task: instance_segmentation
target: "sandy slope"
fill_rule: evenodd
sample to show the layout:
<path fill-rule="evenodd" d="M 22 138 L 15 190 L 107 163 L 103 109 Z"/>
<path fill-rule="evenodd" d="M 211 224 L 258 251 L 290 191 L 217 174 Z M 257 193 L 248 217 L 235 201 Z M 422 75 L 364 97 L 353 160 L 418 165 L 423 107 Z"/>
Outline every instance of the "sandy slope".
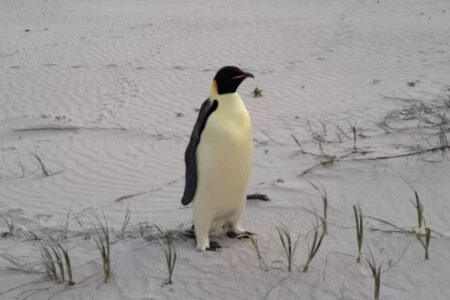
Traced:
<path fill-rule="evenodd" d="M 86 239 L 76 221 L 71 217 L 68 239 L 63 241 L 73 259 L 76 285 L 70 289 L 48 282 L 29 284 L 10 291 L 13 287 L 42 279 L 42 274 L 29 274 L 8 270 L 10 263 L 0 258 L 0 298 L 5 299 L 146 299 L 177 298 L 216 299 L 371 299 L 374 285 L 367 266 L 354 264 L 355 244 L 352 205 L 359 202 L 366 216 L 383 219 L 404 228 L 417 225 L 411 186 L 417 190 L 425 206 L 426 224 L 434 230 L 429 261 L 423 261 L 423 248 L 413 235 L 386 232 L 393 228 L 366 217 L 366 242 L 384 269 L 381 295 L 383 299 L 446 299 L 450 240 L 449 164 L 447 154 L 436 152 L 390 160 L 356 161 L 370 157 L 408 153 L 422 147 L 432 148 L 439 143 L 438 128 L 422 122 L 387 119 L 391 129 L 381 126 L 386 114 L 422 101 L 428 105 L 440 105 L 449 97 L 450 41 L 449 1 L 420 0 L 270 1 L 118 1 L 24 1 L 0 0 L 0 217 L 13 217 L 17 236 L 0 239 L 0 254 L 23 259 L 29 267 L 39 260 L 39 241 L 29 240 L 29 231 L 44 231 L 60 238 L 69 208 L 89 228 L 88 216 L 102 208 L 115 232 L 120 232 L 127 204 L 131 211 L 131 222 L 124 238 L 114 237 L 113 256 L 114 278 L 104 285 L 93 239 Z M 249 230 L 256 232 L 268 271 L 261 270 L 251 243 L 218 237 L 225 249 L 219 253 L 196 253 L 193 241 L 180 239 L 176 243 L 179 256 L 173 286 L 162 286 L 167 273 L 161 248 L 151 229 L 142 240 L 138 224 L 145 221 L 173 230 L 190 227 L 191 209 L 181 207 L 180 199 L 183 187 L 183 152 L 199 106 L 209 93 L 210 81 L 218 67 L 234 63 L 251 71 L 257 79 L 245 81 L 240 90 L 253 119 L 256 153 L 250 192 L 268 193 L 272 202 L 249 202 L 245 222 Z M 283 225 L 301 236 L 296 261 L 299 268 L 305 261 L 312 219 L 307 210 L 313 208 L 322 213 L 320 196 L 307 181 L 324 185 L 329 197 L 329 231 L 308 272 L 288 275 L 275 227 Z M 350 124 L 356 124 L 358 131 L 357 147 L 366 154 L 355 153 L 327 167 L 319 166 L 300 177 L 303 172 L 321 161 L 305 151 L 320 154 L 318 143 L 312 139 L 311 131 L 322 135 L 325 154 L 343 156 L 353 149 Z M 263 90 L 263 98 L 252 98 L 251 91 L 257 86 Z M 51 176 L 45 177 L 35 156 L 40 157 Z M 290 135 L 295 135 L 302 145 L 302 152 Z M 434 112 L 445 113 L 449 107 L 440 106 Z M 448 123 L 440 124 L 444 133 L 449 131 Z M 436 115 L 423 115 L 436 121 Z M 134 196 L 118 202 L 122 196 Z M 7 229 L 1 222 L 0 232 Z M 406 82 L 417 82 L 413 88 Z"/>

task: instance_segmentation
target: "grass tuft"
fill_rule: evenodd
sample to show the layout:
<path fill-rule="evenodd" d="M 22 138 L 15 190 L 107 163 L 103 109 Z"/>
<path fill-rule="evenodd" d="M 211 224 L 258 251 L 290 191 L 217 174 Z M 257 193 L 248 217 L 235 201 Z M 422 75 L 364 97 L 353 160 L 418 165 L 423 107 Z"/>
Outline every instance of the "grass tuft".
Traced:
<path fill-rule="evenodd" d="M 277 231 L 284 251 L 285 253 L 288 265 L 288 272 L 291 272 L 295 253 L 296 251 L 299 238 L 300 234 L 295 241 L 292 240 L 290 230 L 285 227 L 276 227 Z"/>
<path fill-rule="evenodd" d="M 64 248 L 63 248 L 61 244 L 55 240 L 54 241 L 55 243 L 62 253 L 62 255 L 64 259 L 64 261 L 66 272 L 68 276 L 67 284 L 70 286 L 74 285 L 72 270 L 70 257 L 68 251 Z"/>
<path fill-rule="evenodd" d="M 361 259 L 363 240 L 363 218 L 361 208 L 358 204 L 358 206 L 353 205 L 354 219 L 355 219 L 356 231 L 357 243 L 358 253 L 356 262 L 360 264 Z"/>
<path fill-rule="evenodd" d="M 324 222 L 323 224 L 324 226 L 323 228 L 324 234 L 327 234 L 328 225 L 327 221 L 328 203 L 328 198 L 327 193 L 322 184 L 320 189 L 314 184 L 310 182 L 308 182 L 313 188 L 321 194 L 322 201 L 323 205 L 323 216 L 322 218 Z"/>
<path fill-rule="evenodd" d="M 426 227 L 426 224 L 424 216 L 424 207 L 421 201 L 417 192 L 415 191 L 414 190 L 415 196 L 415 203 L 413 202 L 417 212 L 418 227 L 417 229 L 420 234 Z"/>
<path fill-rule="evenodd" d="M 171 284 L 173 283 L 172 279 L 175 266 L 177 258 L 177 255 L 175 247 L 173 241 L 174 241 L 173 236 L 173 232 L 169 231 L 165 233 L 161 230 L 161 228 L 156 225 L 153 225 L 157 228 L 161 235 L 161 245 L 163 246 L 168 272 L 168 278 L 166 282 L 166 284 Z M 164 244 L 164 240 L 165 238 L 165 242 Z"/>
<path fill-rule="evenodd" d="M 429 228 L 425 228 L 425 235 L 423 236 L 422 234 L 418 233 L 416 233 L 416 236 L 419 241 L 424 248 L 425 252 L 425 259 L 428 260 L 429 258 L 429 247 L 431 236 L 431 229 Z"/>
<path fill-rule="evenodd" d="M 67 239 L 68 235 L 68 228 L 70 219 L 71 209 L 69 209 L 68 213 L 67 213 L 65 226 L 64 233 L 64 239 Z"/>
<path fill-rule="evenodd" d="M 127 205 L 127 208 L 124 219 L 121 231 L 121 238 L 123 239 L 125 235 L 125 232 L 130 220 L 130 215 L 129 202 Z"/>
<path fill-rule="evenodd" d="M 382 263 L 379 264 L 378 267 L 372 253 L 369 247 L 369 249 L 371 256 L 371 260 L 367 259 L 367 263 L 368 263 L 371 270 L 372 275 L 374 279 L 374 298 L 375 300 L 379 300 L 380 291 L 381 277 L 381 271 Z"/>
<path fill-rule="evenodd" d="M 74 285 L 73 276 L 70 257 L 68 251 L 54 238 L 50 237 L 52 243 L 48 245 L 42 245 L 41 252 L 42 260 L 47 277 L 51 280 L 66 282 L 68 286 Z M 67 274 L 67 280 L 65 279 Z"/>
<path fill-rule="evenodd" d="M 313 239 L 310 247 L 308 244 L 308 258 L 306 263 L 304 267 L 303 268 L 302 272 L 307 272 L 310 263 L 313 259 L 317 253 L 322 243 L 324 236 L 325 236 L 326 224 L 325 220 L 321 217 L 316 215 L 315 220 L 316 220 L 315 224 L 313 228 Z M 320 226 L 319 224 L 319 218 L 321 222 Z M 321 233 L 320 231 L 320 227 L 322 228 Z"/>
<path fill-rule="evenodd" d="M 258 88 L 259 87 L 255 87 L 255 88 L 252 92 L 253 96 L 256 97 L 262 97 L 262 92 L 264 91 Z"/>
<path fill-rule="evenodd" d="M 57 280 L 59 279 L 56 268 L 56 264 L 52 255 L 47 246 L 42 246 L 41 250 L 41 254 L 42 260 L 48 279 L 53 280 Z"/>
<path fill-rule="evenodd" d="M 112 274 L 111 263 L 111 246 L 109 229 L 107 219 L 103 211 L 102 210 L 103 218 L 103 223 L 95 214 L 94 216 L 97 222 L 98 227 L 92 222 L 94 228 L 95 234 L 93 238 L 100 253 L 102 259 L 102 263 L 104 275 L 104 282 L 108 281 Z"/>
<path fill-rule="evenodd" d="M 449 150 L 449 143 L 447 138 L 446 129 L 443 127 L 445 126 L 439 126 L 439 142 L 438 146 L 440 147 L 442 154 L 442 155 L 444 159 L 445 152 L 448 148 Z"/>
<path fill-rule="evenodd" d="M 357 133 L 356 126 L 353 124 L 350 125 L 352 131 L 353 137 L 353 151 L 356 151 L 357 149 Z"/>
<path fill-rule="evenodd" d="M 267 272 L 268 270 L 267 266 L 260 252 L 257 238 L 255 235 L 251 235 L 253 236 L 250 236 L 250 241 L 251 243 L 255 249 L 259 263 L 261 269 Z"/>
<path fill-rule="evenodd" d="M 62 258 L 62 257 L 58 249 L 53 246 L 48 246 L 54 256 L 54 261 L 56 265 L 59 269 L 60 277 L 62 282 L 63 281 L 64 283 L 65 279 L 64 264 Z"/>
<path fill-rule="evenodd" d="M 144 237 L 145 233 L 148 231 L 149 227 L 149 223 L 147 222 L 139 222 L 139 226 L 140 236 L 143 237 Z"/>
<path fill-rule="evenodd" d="M 322 128 L 321 132 L 317 131 L 313 129 L 311 124 L 309 120 L 306 120 L 307 125 L 311 134 L 313 141 L 315 141 L 318 145 L 320 153 L 321 153 L 326 156 L 327 156 L 324 152 L 323 144 L 327 143 L 328 142 L 326 138 L 328 133 L 327 132 L 327 127 L 326 123 L 320 122 Z"/>
<path fill-rule="evenodd" d="M 9 216 L 9 220 L 5 217 L 3 217 L 4 222 L 6 225 L 9 231 L 2 233 L 2 237 L 6 238 L 6 237 L 10 236 L 14 236 L 15 228 L 14 220 L 12 216 Z"/>

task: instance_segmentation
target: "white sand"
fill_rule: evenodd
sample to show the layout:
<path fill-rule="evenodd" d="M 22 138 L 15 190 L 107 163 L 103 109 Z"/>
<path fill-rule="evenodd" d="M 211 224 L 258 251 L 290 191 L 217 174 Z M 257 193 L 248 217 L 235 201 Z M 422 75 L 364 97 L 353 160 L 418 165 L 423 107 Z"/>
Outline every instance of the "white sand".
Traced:
<path fill-rule="evenodd" d="M 300 299 L 372 299 L 373 283 L 367 263 L 355 264 L 356 246 L 352 205 L 360 203 L 364 215 L 378 218 L 409 229 L 417 225 L 413 191 L 406 181 L 421 195 L 427 224 L 434 231 L 430 246 L 430 260 L 424 261 L 424 250 L 414 235 L 388 232 L 394 228 L 373 219 L 365 218 L 365 243 L 363 259 L 369 258 L 368 245 L 378 262 L 382 262 L 381 299 L 448 299 L 450 270 L 450 194 L 448 153 L 435 152 L 387 160 L 359 161 L 355 159 L 403 154 L 439 145 L 438 127 L 422 121 L 387 120 L 394 129 L 384 130 L 379 123 L 388 112 L 422 101 L 428 105 L 439 105 L 450 96 L 450 3 L 446 0 L 397 0 L 247 1 L 41 0 L 0 0 L 0 217 L 15 221 L 14 237 L 0 238 L 0 254 L 19 259 L 28 267 L 40 270 L 40 242 L 30 239 L 30 230 L 42 238 L 45 231 L 61 241 L 72 257 L 76 285 L 70 288 L 44 280 L 44 275 L 11 270 L 12 264 L 0 256 L 0 299 L 8 299 Z M 245 220 L 247 229 L 257 233 L 260 250 L 269 270 L 261 270 L 253 246 L 247 241 L 237 241 L 218 235 L 224 249 L 217 253 L 196 253 L 193 240 L 176 240 L 178 259 L 172 285 L 164 286 L 166 271 L 163 250 L 150 229 L 141 239 L 138 223 L 155 223 L 168 231 L 190 228 L 191 210 L 180 204 L 184 181 L 183 153 L 199 106 L 209 93 L 210 81 L 219 67 L 231 64 L 250 70 L 257 78 L 246 82 L 239 88 L 253 119 L 256 153 L 250 192 L 267 193 L 272 202 L 248 202 Z M 119 234 L 128 202 L 132 217 L 124 239 L 113 236 L 112 255 L 113 279 L 103 284 L 99 254 L 92 239 L 86 239 L 75 219 L 70 217 L 68 240 L 62 237 L 69 208 L 90 229 L 89 217 L 103 209 L 114 232 Z M 325 186 L 329 198 L 328 233 L 307 274 L 297 271 L 306 261 L 307 241 L 311 241 L 312 216 L 306 210 L 314 208 L 322 214 L 322 199 L 307 181 Z M 315 156 L 302 153 L 290 135 L 295 135 L 305 151 L 320 154 L 318 143 L 312 137 L 306 120 L 318 134 L 326 123 L 324 153 L 341 157 L 354 148 L 349 124 L 357 124 L 359 152 L 333 164 L 314 168 L 303 176 L 298 175 L 321 161 Z M 283 225 L 300 236 L 294 271 L 289 277 L 276 227 Z M 40 157 L 51 176 L 44 177 L 35 155 Z M 251 92 L 257 86 L 263 90 L 262 98 L 253 98 Z M 114 200 L 127 195 L 137 195 L 119 202 Z M 442 107 L 434 111 L 444 114 L 449 108 Z M 448 137 L 449 124 L 441 124 Z M 0 232 L 8 230 L 0 221 Z M 414 88 L 406 84 L 418 80 Z M 424 114 L 430 120 L 438 117 Z"/>

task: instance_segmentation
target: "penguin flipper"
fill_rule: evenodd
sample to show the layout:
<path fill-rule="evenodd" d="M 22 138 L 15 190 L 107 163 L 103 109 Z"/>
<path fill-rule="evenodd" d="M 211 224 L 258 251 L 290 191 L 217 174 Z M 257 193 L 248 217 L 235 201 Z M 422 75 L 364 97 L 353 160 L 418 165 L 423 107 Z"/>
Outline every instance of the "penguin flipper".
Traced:
<path fill-rule="evenodd" d="M 184 192 L 181 202 L 183 205 L 187 205 L 192 202 L 196 192 L 197 186 L 197 162 L 196 151 L 198 146 L 200 142 L 201 134 L 205 127 L 207 121 L 210 115 L 217 109 L 218 105 L 218 100 L 211 101 L 208 97 L 208 99 L 204 101 L 201 107 L 195 124 L 191 135 L 190 140 L 185 152 L 185 159 L 186 171 L 185 180 L 186 180 Z"/>

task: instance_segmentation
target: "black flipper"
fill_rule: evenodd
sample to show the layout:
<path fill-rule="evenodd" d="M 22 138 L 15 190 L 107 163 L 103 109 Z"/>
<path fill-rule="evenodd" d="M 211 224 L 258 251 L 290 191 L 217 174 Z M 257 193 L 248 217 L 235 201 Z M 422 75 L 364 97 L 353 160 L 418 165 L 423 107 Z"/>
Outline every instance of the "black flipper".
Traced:
<path fill-rule="evenodd" d="M 196 192 L 197 186 L 197 164 L 196 151 L 199 144 L 202 132 L 210 115 L 217 109 L 218 105 L 218 101 L 216 100 L 212 101 L 208 98 L 202 105 L 200 110 L 190 138 L 190 141 L 185 152 L 186 178 L 184 193 L 181 201 L 183 205 L 187 205 L 192 202 Z"/>

